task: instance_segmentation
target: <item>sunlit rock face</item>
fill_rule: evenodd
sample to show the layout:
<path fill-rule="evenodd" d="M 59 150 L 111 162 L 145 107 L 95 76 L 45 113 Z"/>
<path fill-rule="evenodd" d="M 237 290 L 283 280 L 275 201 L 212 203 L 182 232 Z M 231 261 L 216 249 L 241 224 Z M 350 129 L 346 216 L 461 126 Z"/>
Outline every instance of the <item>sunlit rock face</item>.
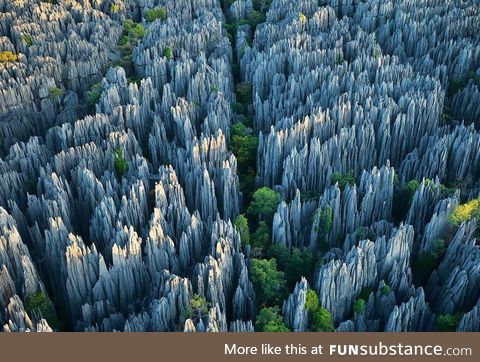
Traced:
<path fill-rule="evenodd" d="M 480 331 L 480 249 L 479 245 L 480 197 L 480 14 L 476 1 L 344 0 L 224 0 L 44 0 L 0 0 L 0 329 L 6 332 L 117 331 L 251 332 L 262 328 L 261 310 L 272 306 L 283 328 L 298 332 L 319 330 L 308 294 L 313 292 L 331 320 L 330 331 L 444 331 L 443 319 L 454 319 L 453 331 Z M 276 303 L 265 302 L 253 270 L 256 260 L 274 258 L 286 284 Z M 254 191 L 265 186 L 276 191 L 280 200 L 270 216 L 256 215 L 249 206 Z M 254 160 L 246 167 L 237 132 L 240 122 L 255 141 Z M 297 275 L 293 262 L 300 251 L 312 258 L 311 268 Z M 250 245 L 246 243 L 236 220 L 241 213 L 248 218 Z M 253 191 L 244 185 L 248 175 Z M 265 234 L 254 233 L 266 224 Z"/>

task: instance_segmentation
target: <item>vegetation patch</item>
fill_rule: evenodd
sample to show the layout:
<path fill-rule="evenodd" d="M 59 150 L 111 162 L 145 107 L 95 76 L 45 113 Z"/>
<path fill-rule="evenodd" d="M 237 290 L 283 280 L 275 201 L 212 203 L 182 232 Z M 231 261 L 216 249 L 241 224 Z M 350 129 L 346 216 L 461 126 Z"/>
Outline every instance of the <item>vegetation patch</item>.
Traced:
<path fill-rule="evenodd" d="M 164 22 L 167 18 L 167 10 L 163 7 L 157 7 L 159 8 L 150 9 L 145 12 L 145 17 L 146 21 L 150 23 L 155 21 L 155 20 L 159 19 Z"/>
<path fill-rule="evenodd" d="M 476 217 L 480 221 L 480 199 L 475 199 L 461 205 L 458 205 L 450 215 L 449 217 L 449 221 L 454 224 L 459 226 L 461 223 L 469 221 Z"/>
<path fill-rule="evenodd" d="M 307 310 L 309 323 L 310 331 L 315 332 L 333 332 L 334 330 L 333 320 L 332 316 L 328 310 L 324 308 L 320 305 L 318 297 L 315 291 L 310 288 L 307 292 L 306 298 L 305 309 Z"/>
<path fill-rule="evenodd" d="M 280 305 L 288 294 L 288 291 L 285 285 L 284 274 L 283 272 L 277 270 L 276 259 L 265 260 L 267 259 L 251 259 L 250 280 L 252 281 L 257 299 L 257 304 L 261 306 L 269 306 Z"/>
<path fill-rule="evenodd" d="M 31 295 L 27 298 L 25 306 L 25 311 L 31 316 L 36 313 L 46 320 L 52 329 L 58 330 L 59 326 L 59 323 L 54 306 L 52 302 L 46 293 L 42 291 Z"/>
<path fill-rule="evenodd" d="M 333 184 L 334 184 L 338 183 L 340 190 L 345 191 L 343 190 L 347 187 L 345 186 L 351 186 L 355 185 L 356 181 L 355 177 L 353 172 L 352 171 L 345 174 L 344 174 L 337 172 L 332 175 L 331 179 Z"/>
<path fill-rule="evenodd" d="M 18 60 L 18 55 L 10 51 L 2 51 L 4 52 L 0 52 L 0 63 L 15 62 Z"/>
<path fill-rule="evenodd" d="M 436 321 L 437 327 L 440 332 L 455 332 L 458 327 L 459 323 L 463 316 L 463 313 L 459 312 L 460 313 L 450 314 L 442 314 L 438 315 Z"/>
<path fill-rule="evenodd" d="M 277 307 L 266 307 L 261 309 L 256 319 L 255 327 L 258 332 L 291 332 L 286 326 L 280 313 L 280 309 L 276 306 Z"/>
<path fill-rule="evenodd" d="M 128 164 L 126 160 L 123 155 L 123 153 L 120 147 L 115 148 L 114 159 L 114 166 L 117 176 L 117 177 L 121 178 L 125 175 L 128 170 Z"/>

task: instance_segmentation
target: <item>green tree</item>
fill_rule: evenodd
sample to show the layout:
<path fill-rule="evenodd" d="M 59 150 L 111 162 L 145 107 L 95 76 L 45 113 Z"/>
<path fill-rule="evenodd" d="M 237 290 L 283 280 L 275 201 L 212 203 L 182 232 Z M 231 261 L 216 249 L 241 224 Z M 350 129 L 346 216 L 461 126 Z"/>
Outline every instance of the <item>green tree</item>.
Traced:
<path fill-rule="evenodd" d="M 245 106 L 241 103 L 235 102 L 237 103 L 232 103 L 231 107 L 234 113 L 239 114 L 245 114 Z"/>
<path fill-rule="evenodd" d="M 268 246 L 270 243 L 271 238 L 270 233 L 270 229 L 266 222 L 262 221 L 259 224 L 252 237 L 252 241 L 251 243 L 253 247 L 260 248 L 266 250 Z"/>
<path fill-rule="evenodd" d="M 167 11 L 166 9 L 162 7 L 157 7 L 159 8 L 150 9 L 145 12 L 145 17 L 146 21 L 151 23 L 152 22 L 158 19 L 162 20 L 160 21 L 165 21 L 167 18 Z"/>
<path fill-rule="evenodd" d="M 242 82 L 237 84 L 236 89 L 236 95 L 237 101 L 245 105 L 252 104 L 253 100 L 252 95 L 252 87 L 251 83 L 246 82 Z"/>
<path fill-rule="evenodd" d="M 357 242 L 362 241 L 360 240 L 365 240 L 368 236 L 368 228 L 364 227 L 360 227 L 356 230 L 355 234 L 355 238 Z"/>
<path fill-rule="evenodd" d="M 114 159 L 114 166 L 116 173 L 119 178 L 123 177 L 128 170 L 128 164 L 126 160 L 123 155 L 123 153 L 120 147 L 115 148 Z"/>
<path fill-rule="evenodd" d="M 393 200 L 392 215 L 395 220 L 399 222 L 405 219 L 413 200 L 415 193 L 420 186 L 417 180 L 411 180 L 402 187 L 401 188 L 397 187 L 394 193 Z"/>
<path fill-rule="evenodd" d="M 210 307 L 210 303 L 209 303 L 203 298 L 196 293 L 192 298 L 189 305 L 186 309 L 185 314 L 185 318 L 189 318 L 197 322 L 199 321 L 207 315 Z"/>
<path fill-rule="evenodd" d="M 386 295 L 385 296 L 389 294 L 391 290 L 390 286 L 387 284 L 385 284 L 381 289 L 381 291 L 382 295 Z"/>
<path fill-rule="evenodd" d="M 300 280 L 302 276 L 307 278 L 311 275 L 315 262 L 312 253 L 306 248 L 299 249 L 294 247 L 291 252 L 290 258 L 289 258 L 285 272 L 287 283 L 288 286 L 292 287 Z"/>
<path fill-rule="evenodd" d="M 173 51 L 171 47 L 165 47 L 165 48 L 163 52 L 164 57 L 168 59 L 166 60 L 170 60 L 169 61 L 173 59 L 174 58 Z"/>
<path fill-rule="evenodd" d="M 332 175 L 331 180 L 332 178 L 332 183 L 338 183 L 339 187 L 342 191 L 346 188 L 347 185 L 351 186 L 355 185 L 356 181 L 355 177 L 353 172 L 349 172 L 345 174 L 343 174 L 339 172 L 336 172 Z"/>
<path fill-rule="evenodd" d="M 420 255 L 416 262 L 416 266 L 415 271 L 421 285 L 425 285 L 433 270 L 437 268 L 444 256 L 448 247 L 446 243 L 443 239 L 437 239 L 432 242 L 432 249 L 428 252 L 424 254 Z"/>
<path fill-rule="evenodd" d="M 91 85 L 89 90 L 87 93 L 87 104 L 91 110 L 92 109 L 93 109 L 100 99 L 102 92 L 102 87 L 100 83 L 96 83 Z"/>
<path fill-rule="evenodd" d="M 439 331 L 444 332 L 455 332 L 458 327 L 459 323 L 463 316 L 463 313 L 459 312 L 460 313 L 450 314 L 438 315 L 436 321 L 437 327 Z"/>
<path fill-rule="evenodd" d="M 26 43 L 29 47 L 33 45 L 33 40 L 32 36 L 27 34 L 23 34 L 21 37 L 22 41 Z"/>
<path fill-rule="evenodd" d="M 253 10 L 248 16 L 248 22 L 250 26 L 254 29 L 260 24 L 264 22 L 265 22 L 266 18 L 265 14 L 259 11 Z"/>
<path fill-rule="evenodd" d="M 250 243 L 250 234 L 249 229 L 248 220 L 244 214 L 240 214 L 236 219 L 234 224 L 236 228 L 240 235 L 241 241 L 243 245 L 249 245 Z"/>
<path fill-rule="evenodd" d="M 262 332 L 287 332 L 291 331 L 285 326 L 282 316 L 280 315 L 280 311 L 278 307 L 267 307 L 261 309 L 256 319 L 256 323 L 255 324 L 257 331 Z"/>
<path fill-rule="evenodd" d="M 239 122 L 232 126 L 232 151 L 237 159 L 239 172 L 243 174 L 246 174 L 254 172 L 256 165 L 256 157 L 258 145 L 258 138 L 253 134 L 249 128 L 245 127 L 246 126 Z"/>
<path fill-rule="evenodd" d="M 33 313 L 40 314 L 48 323 L 53 330 L 58 330 L 59 324 L 53 303 L 52 302 L 44 291 L 38 292 L 29 296 L 26 301 L 25 308 L 26 311 L 31 317 Z"/>
<path fill-rule="evenodd" d="M 141 24 L 137 23 L 130 19 L 126 19 L 124 22 L 123 27 L 123 34 L 128 36 L 129 37 L 136 40 L 140 39 L 145 35 L 146 31 L 145 27 Z"/>
<path fill-rule="evenodd" d="M 369 298 L 373 291 L 373 288 L 369 287 L 366 287 L 362 289 L 360 294 L 358 298 L 361 299 L 362 299 L 366 302 L 367 302 Z"/>
<path fill-rule="evenodd" d="M 289 253 L 287 246 L 283 244 L 273 244 L 267 247 L 267 257 L 271 259 L 275 259 L 278 267 L 281 271 L 286 271 L 290 256 Z"/>
<path fill-rule="evenodd" d="M 329 247 L 327 238 L 332 229 L 333 225 L 333 209 L 328 205 L 326 205 L 317 209 L 313 216 L 313 223 L 318 234 L 318 249 L 322 252 L 328 251 Z"/>
<path fill-rule="evenodd" d="M 358 314 L 364 314 L 366 306 L 366 303 L 364 299 L 356 299 L 353 305 L 353 310 Z"/>
<path fill-rule="evenodd" d="M 61 97 L 62 95 L 62 90 L 60 88 L 56 87 L 52 87 L 48 89 L 49 97 L 49 98 L 53 99 L 57 99 Z"/>
<path fill-rule="evenodd" d="M 262 187 L 256 191 L 253 195 L 253 199 L 248 209 L 248 212 L 253 215 L 258 216 L 260 220 L 265 219 L 271 220 L 279 205 L 281 201 L 281 195 L 268 187 Z"/>
<path fill-rule="evenodd" d="M 252 259 L 250 273 L 251 278 L 255 291 L 258 305 L 263 306 L 272 306 L 281 304 L 288 293 L 288 291 L 285 286 L 284 273 L 277 270 L 276 260 L 274 259 L 267 260 L 263 259 Z"/>
<path fill-rule="evenodd" d="M 307 310 L 310 329 L 310 331 L 317 332 L 333 332 L 334 330 L 333 320 L 332 316 L 328 310 L 324 308 L 320 305 L 318 297 L 315 291 L 310 288 L 307 292 L 306 298 L 305 309 Z"/>

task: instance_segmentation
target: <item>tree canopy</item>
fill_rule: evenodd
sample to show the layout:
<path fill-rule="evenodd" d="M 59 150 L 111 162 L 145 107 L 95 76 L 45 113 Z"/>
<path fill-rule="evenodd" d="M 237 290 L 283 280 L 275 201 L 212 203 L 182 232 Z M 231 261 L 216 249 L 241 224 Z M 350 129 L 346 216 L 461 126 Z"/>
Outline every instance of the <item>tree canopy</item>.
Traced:
<path fill-rule="evenodd" d="M 329 311 L 321 306 L 317 295 L 315 291 L 310 288 L 307 292 L 305 307 L 307 311 L 308 315 L 309 323 L 310 327 L 310 331 L 317 332 L 334 332 L 333 319 Z"/>
<path fill-rule="evenodd" d="M 241 241 L 243 245 L 249 245 L 250 243 L 250 234 L 249 229 L 248 220 L 244 214 L 240 214 L 236 219 L 234 224 L 236 228 L 240 235 Z"/>
<path fill-rule="evenodd" d="M 258 304 L 262 306 L 269 306 L 278 305 L 282 303 L 288 292 L 285 285 L 284 274 L 283 272 L 277 270 L 276 260 L 272 259 L 268 260 L 264 259 L 252 259 L 250 272 L 252 281 L 256 295 Z"/>
<path fill-rule="evenodd" d="M 53 303 L 45 292 L 39 292 L 29 296 L 26 301 L 25 310 L 31 317 L 33 313 L 40 314 L 48 323 L 52 329 L 56 330 L 59 328 L 59 324 Z"/>
<path fill-rule="evenodd" d="M 266 218 L 270 219 L 276 211 L 281 201 L 281 195 L 268 187 L 262 187 L 256 191 L 253 195 L 253 199 L 248 209 L 248 212 L 253 215 L 260 217 L 260 219 Z"/>
<path fill-rule="evenodd" d="M 289 332 L 290 330 L 286 327 L 284 323 L 283 318 L 280 314 L 279 307 L 267 307 L 261 309 L 259 314 L 256 319 L 256 323 L 255 324 L 257 331 L 262 332 Z"/>

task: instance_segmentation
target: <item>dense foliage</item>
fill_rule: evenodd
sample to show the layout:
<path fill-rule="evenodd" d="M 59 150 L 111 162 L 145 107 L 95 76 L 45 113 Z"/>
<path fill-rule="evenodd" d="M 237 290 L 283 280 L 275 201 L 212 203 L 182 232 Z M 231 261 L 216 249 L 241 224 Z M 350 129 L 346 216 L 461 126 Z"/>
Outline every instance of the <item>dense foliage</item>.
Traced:
<path fill-rule="evenodd" d="M 55 330 L 59 328 L 59 324 L 53 303 L 49 298 L 45 292 L 39 292 L 29 296 L 26 301 L 25 309 L 27 313 L 31 316 L 35 313 L 39 314 L 42 317 L 47 321 L 51 328 Z"/>
<path fill-rule="evenodd" d="M 290 331 L 285 325 L 283 318 L 280 314 L 280 311 L 278 307 L 267 307 L 261 309 L 257 317 L 255 325 L 257 331 L 262 332 L 288 332 Z"/>
<path fill-rule="evenodd" d="M 305 307 L 307 311 L 309 321 L 310 331 L 317 332 L 334 332 L 333 320 L 332 316 L 329 311 L 324 308 L 320 305 L 318 297 L 315 291 L 311 289 L 307 291 Z"/>
<path fill-rule="evenodd" d="M 265 260 L 267 259 L 253 259 L 251 263 L 250 277 L 254 287 L 258 305 L 263 306 L 268 306 L 281 305 L 288 292 L 285 285 L 284 274 L 283 272 L 277 270 L 276 259 Z"/>

